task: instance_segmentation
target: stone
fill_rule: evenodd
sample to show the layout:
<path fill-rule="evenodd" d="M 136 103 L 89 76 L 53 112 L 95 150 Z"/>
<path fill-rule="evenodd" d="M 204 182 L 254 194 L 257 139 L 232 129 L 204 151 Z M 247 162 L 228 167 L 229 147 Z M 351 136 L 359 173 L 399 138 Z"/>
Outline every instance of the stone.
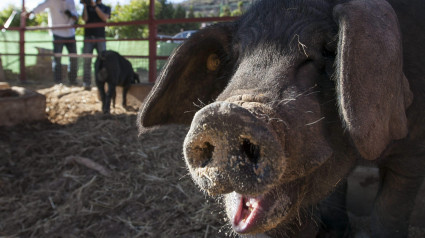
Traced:
<path fill-rule="evenodd" d="M 29 90 L 21 87 L 11 87 L 10 89 L 6 89 L 0 90 L 5 93 L 0 93 L 0 126 L 12 126 L 20 123 L 41 120 L 46 119 L 47 115 L 45 111 L 46 109 L 46 98 L 45 96 L 34 91 Z"/>

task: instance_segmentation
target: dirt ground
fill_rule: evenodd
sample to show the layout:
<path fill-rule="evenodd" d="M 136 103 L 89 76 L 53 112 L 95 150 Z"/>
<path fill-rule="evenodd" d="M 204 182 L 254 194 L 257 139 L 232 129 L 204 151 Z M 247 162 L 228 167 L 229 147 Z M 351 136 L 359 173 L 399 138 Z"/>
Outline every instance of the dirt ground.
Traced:
<path fill-rule="evenodd" d="M 147 135 L 138 137 L 136 123 L 137 108 L 127 111 L 117 105 L 110 115 L 103 115 L 100 111 L 101 105 L 97 98 L 97 90 L 86 91 L 81 87 L 69 87 L 65 85 L 46 85 L 32 84 L 28 86 L 47 96 L 47 109 L 48 119 L 44 121 L 0 128 L 0 237 L 230 237 L 234 237 L 225 220 L 225 216 L 215 201 L 201 193 L 192 182 L 182 159 L 182 142 L 187 128 L 173 126 L 160 128 Z M 424 237 L 423 229 L 411 228 L 410 238 Z M 367 220 L 355 218 L 357 226 L 362 226 Z"/>
<path fill-rule="evenodd" d="M 228 230 L 215 202 L 205 196 L 196 188 L 188 175 L 182 157 L 181 148 L 186 129 L 181 127 L 165 127 L 139 139 L 136 124 L 137 109 L 126 111 L 117 105 L 110 115 L 103 115 L 100 111 L 101 105 L 97 98 L 97 90 L 86 91 L 81 87 L 69 87 L 65 85 L 50 85 L 44 89 L 35 83 L 28 86 L 47 96 L 47 106 L 48 120 L 39 122 L 0 128 L 0 237 L 225 237 Z"/>

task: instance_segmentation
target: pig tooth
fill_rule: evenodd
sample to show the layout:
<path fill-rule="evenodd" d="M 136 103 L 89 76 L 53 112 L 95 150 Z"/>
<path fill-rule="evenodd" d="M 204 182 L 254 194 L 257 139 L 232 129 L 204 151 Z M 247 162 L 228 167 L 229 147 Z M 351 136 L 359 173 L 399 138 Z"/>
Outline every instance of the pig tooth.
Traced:
<path fill-rule="evenodd" d="M 253 200 L 251 199 L 250 199 L 245 203 L 247 204 L 245 204 L 248 209 L 248 210 L 252 212 L 254 210 L 255 206 L 256 203 L 251 201 Z"/>
<path fill-rule="evenodd" d="M 258 201 L 256 199 L 252 198 L 250 198 L 249 201 L 250 205 L 253 207 L 258 205 Z"/>
<path fill-rule="evenodd" d="M 248 200 L 245 205 L 247 205 L 245 206 L 249 208 L 251 205 L 251 204 Z"/>

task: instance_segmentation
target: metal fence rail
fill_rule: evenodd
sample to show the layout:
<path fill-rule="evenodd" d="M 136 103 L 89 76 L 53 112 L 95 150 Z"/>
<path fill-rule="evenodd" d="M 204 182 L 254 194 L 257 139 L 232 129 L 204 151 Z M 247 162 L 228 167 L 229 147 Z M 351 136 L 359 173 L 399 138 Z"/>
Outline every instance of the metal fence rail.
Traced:
<path fill-rule="evenodd" d="M 156 19 L 154 15 L 155 11 L 155 0 L 150 0 L 149 12 L 149 16 L 147 20 L 140 20 L 121 22 L 93 23 L 89 24 L 69 26 L 44 27 L 40 26 L 30 27 L 26 27 L 26 20 L 25 16 L 21 15 L 21 23 L 20 27 L 9 27 L 1 26 L 0 30 L 17 31 L 19 32 L 19 41 L 8 40 L 0 41 L 2 43 L 15 43 L 19 44 L 19 53 L 0 53 L 0 55 L 15 56 L 19 56 L 20 66 L 19 75 L 20 81 L 26 81 L 25 56 L 63 56 L 84 58 L 97 56 L 93 54 L 51 54 L 47 53 L 35 54 L 29 54 L 25 52 L 25 44 L 30 43 L 45 43 L 48 41 L 33 40 L 27 41 L 25 38 L 25 32 L 29 31 L 57 29 L 76 28 L 90 28 L 114 26 L 148 25 L 149 33 L 148 38 L 126 39 L 85 40 L 79 40 L 79 42 L 108 41 L 149 41 L 149 51 L 148 55 L 122 55 L 127 58 L 141 58 L 148 59 L 149 74 L 148 79 L 152 84 L 155 81 L 157 73 L 157 69 L 156 60 L 166 60 L 169 56 L 161 56 L 157 55 L 157 42 L 169 40 L 172 38 L 161 38 L 157 37 L 157 26 L 163 24 L 197 23 L 228 21 L 235 20 L 237 17 L 212 17 L 194 18 L 172 19 Z M 25 0 L 22 0 L 22 12 L 25 12 Z"/>

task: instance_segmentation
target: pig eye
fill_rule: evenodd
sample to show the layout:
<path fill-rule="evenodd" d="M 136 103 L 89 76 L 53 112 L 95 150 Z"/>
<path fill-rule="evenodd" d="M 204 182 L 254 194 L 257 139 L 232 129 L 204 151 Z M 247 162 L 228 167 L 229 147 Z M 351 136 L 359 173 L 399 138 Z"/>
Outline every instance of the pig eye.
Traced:
<path fill-rule="evenodd" d="M 221 63 L 219 58 L 218 55 L 213 53 L 214 54 L 210 54 L 207 59 L 207 69 L 211 71 L 215 71 L 219 68 L 220 64 Z"/>

